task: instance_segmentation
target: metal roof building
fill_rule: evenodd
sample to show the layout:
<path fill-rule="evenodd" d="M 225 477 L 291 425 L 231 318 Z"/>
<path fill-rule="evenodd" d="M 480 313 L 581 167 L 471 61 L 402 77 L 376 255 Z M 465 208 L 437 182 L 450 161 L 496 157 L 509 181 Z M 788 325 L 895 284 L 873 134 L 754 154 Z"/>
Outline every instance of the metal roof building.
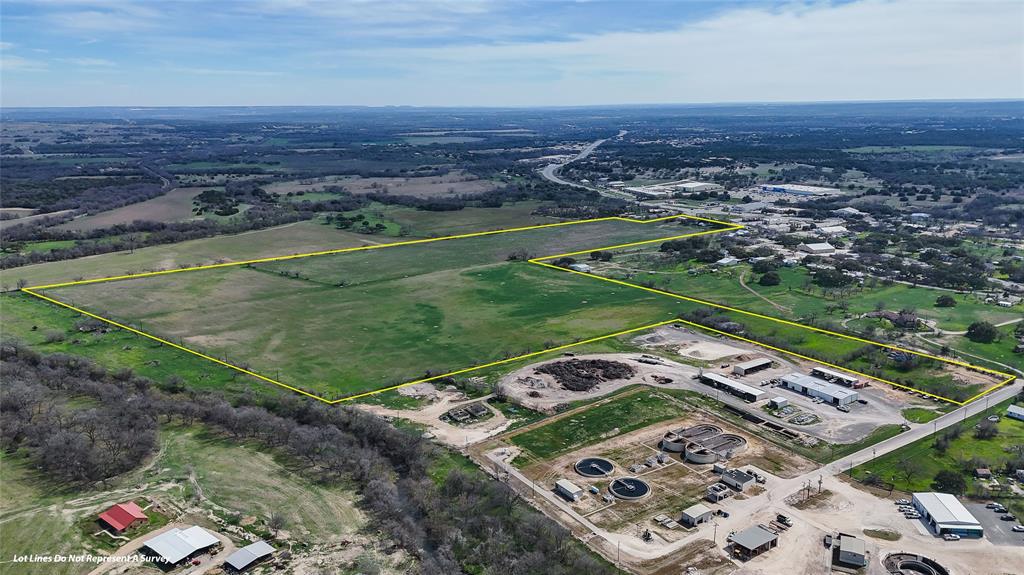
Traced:
<path fill-rule="evenodd" d="M 699 377 L 702 382 L 724 390 L 749 402 L 759 401 L 766 395 L 765 391 L 744 384 L 719 374 L 711 372 L 702 372 Z"/>
<path fill-rule="evenodd" d="M 853 390 L 833 384 L 815 377 L 798 373 L 792 373 L 781 377 L 783 387 L 814 397 L 820 398 L 834 405 L 846 405 L 859 400 L 859 394 Z"/>
<path fill-rule="evenodd" d="M 683 524 L 689 527 L 695 526 L 708 521 L 712 518 L 714 512 L 710 508 L 700 503 L 698 503 L 684 510 L 682 514 L 682 520 Z"/>
<path fill-rule="evenodd" d="M 560 479 L 555 482 L 556 491 L 565 497 L 572 501 L 580 500 L 584 493 L 583 489 L 571 482 L 565 479 Z"/>
<path fill-rule="evenodd" d="M 128 502 L 115 504 L 99 515 L 99 519 L 104 523 L 110 526 L 115 532 L 119 533 L 138 523 L 149 521 L 143 510 L 135 503 L 130 501 Z"/>
<path fill-rule="evenodd" d="M 233 553 L 225 560 L 225 564 L 230 566 L 237 571 L 241 571 L 247 568 L 254 563 L 270 555 L 274 552 L 274 548 L 264 541 L 260 540 L 238 550 Z"/>
<path fill-rule="evenodd" d="M 746 375 L 764 369 L 770 368 L 773 362 L 770 358 L 760 358 L 737 364 L 733 368 L 733 373 L 737 375 Z"/>
<path fill-rule="evenodd" d="M 839 538 L 839 561 L 848 565 L 852 565 L 858 567 L 863 567 L 867 565 L 867 554 L 865 541 L 849 535 L 841 534 Z"/>
<path fill-rule="evenodd" d="M 859 378 L 853 376 L 842 372 L 822 367 L 814 367 L 811 371 L 811 375 L 818 376 L 828 381 L 855 388 L 864 387 Z"/>
<path fill-rule="evenodd" d="M 143 546 L 153 551 L 169 564 L 175 564 L 191 556 L 200 551 L 221 543 L 218 538 L 199 526 L 193 526 L 184 530 L 174 528 L 144 542 Z"/>
<path fill-rule="evenodd" d="M 758 524 L 732 535 L 732 544 L 734 553 L 748 559 L 756 556 L 777 546 L 778 542 L 778 535 L 774 532 L 762 525 Z"/>
<path fill-rule="evenodd" d="M 927 492 L 929 493 L 913 493 L 913 506 L 922 514 L 923 518 L 937 535 L 956 534 L 965 537 L 983 537 L 983 528 L 981 524 L 963 505 L 954 495 L 943 493 Z"/>
<path fill-rule="evenodd" d="M 1007 417 L 1020 420 L 1024 420 L 1024 408 L 1016 405 L 1012 405 L 1007 408 Z"/>

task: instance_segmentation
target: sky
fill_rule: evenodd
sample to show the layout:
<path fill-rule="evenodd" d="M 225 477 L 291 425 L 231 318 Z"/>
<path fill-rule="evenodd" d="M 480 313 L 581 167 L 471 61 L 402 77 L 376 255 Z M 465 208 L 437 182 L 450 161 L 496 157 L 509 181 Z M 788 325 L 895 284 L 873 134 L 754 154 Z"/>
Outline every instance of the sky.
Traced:
<path fill-rule="evenodd" d="M 1024 0 L 701 1 L 345 0 L 5 0 L 0 7 L 0 106 L 412 105 L 417 106 L 563 106 L 623 104 L 1024 98 Z"/>

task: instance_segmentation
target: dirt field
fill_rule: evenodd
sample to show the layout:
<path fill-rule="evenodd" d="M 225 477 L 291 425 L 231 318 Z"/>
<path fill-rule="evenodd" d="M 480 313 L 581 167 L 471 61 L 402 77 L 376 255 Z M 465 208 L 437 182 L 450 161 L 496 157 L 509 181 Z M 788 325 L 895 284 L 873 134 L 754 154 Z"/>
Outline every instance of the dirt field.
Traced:
<path fill-rule="evenodd" d="M 320 191 L 329 186 L 341 186 L 354 194 L 381 193 L 427 198 L 437 198 L 467 194 L 478 194 L 496 189 L 498 184 L 488 180 L 483 180 L 462 171 L 454 171 L 442 176 L 377 178 L 364 178 L 356 176 L 328 176 L 320 178 L 274 183 L 266 187 L 268 192 L 280 194 L 299 192 L 313 192 Z"/>
<path fill-rule="evenodd" d="M 203 191 L 211 188 L 205 187 L 183 187 L 170 190 L 167 194 L 145 201 L 93 215 L 85 216 L 57 226 L 57 229 L 85 231 L 121 224 L 130 223 L 137 220 L 144 220 L 164 222 L 172 222 L 192 218 L 192 200 Z"/>

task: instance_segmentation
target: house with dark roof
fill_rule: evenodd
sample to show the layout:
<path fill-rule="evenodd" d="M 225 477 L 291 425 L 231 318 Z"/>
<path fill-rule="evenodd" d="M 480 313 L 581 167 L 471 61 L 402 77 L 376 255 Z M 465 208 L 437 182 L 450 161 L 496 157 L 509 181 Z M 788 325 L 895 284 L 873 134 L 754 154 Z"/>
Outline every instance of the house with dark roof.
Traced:
<path fill-rule="evenodd" d="M 134 526 L 148 521 L 148 518 L 140 507 L 132 501 L 115 504 L 99 515 L 99 521 L 111 529 L 114 533 L 118 534 Z"/>

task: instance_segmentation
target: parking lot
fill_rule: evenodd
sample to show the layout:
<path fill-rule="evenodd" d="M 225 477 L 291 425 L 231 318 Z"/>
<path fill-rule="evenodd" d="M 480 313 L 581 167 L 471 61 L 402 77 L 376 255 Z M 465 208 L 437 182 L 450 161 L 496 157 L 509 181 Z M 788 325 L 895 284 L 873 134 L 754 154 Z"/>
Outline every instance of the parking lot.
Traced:
<path fill-rule="evenodd" d="M 1019 533 L 1011 531 L 1013 526 L 1021 523 L 1022 518 L 1018 517 L 1017 521 L 1003 521 L 999 519 L 1002 513 L 996 513 L 991 509 L 986 509 L 984 503 L 968 503 L 964 506 L 979 520 L 985 531 L 985 538 L 997 545 L 1011 545 L 1024 546 L 1024 532 Z"/>

